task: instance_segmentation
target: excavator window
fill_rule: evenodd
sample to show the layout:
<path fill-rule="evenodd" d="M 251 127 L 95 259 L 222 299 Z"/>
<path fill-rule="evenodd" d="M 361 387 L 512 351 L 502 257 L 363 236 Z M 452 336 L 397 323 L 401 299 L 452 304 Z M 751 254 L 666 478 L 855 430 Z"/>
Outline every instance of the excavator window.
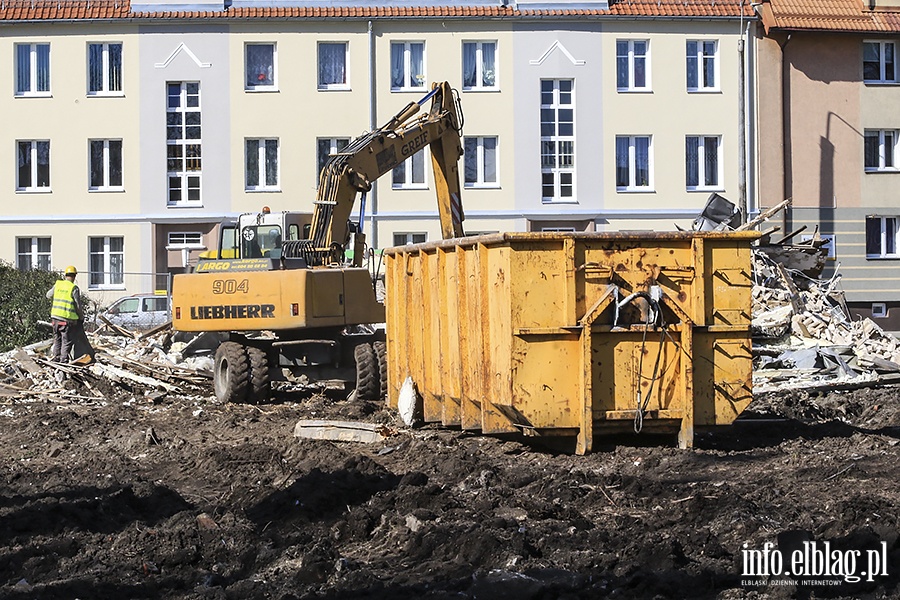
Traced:
<path fill-rule="evenodd" d="M 242 244 L 241 245 L 241 256 L 247 258 L 264 258 L 270 256 L 271 251 L 276 248 L 281 248 L 282 244 L 282 231 L 280 226 L 276 225 L 254 225 L 245 227 L 241 231 Z"/>

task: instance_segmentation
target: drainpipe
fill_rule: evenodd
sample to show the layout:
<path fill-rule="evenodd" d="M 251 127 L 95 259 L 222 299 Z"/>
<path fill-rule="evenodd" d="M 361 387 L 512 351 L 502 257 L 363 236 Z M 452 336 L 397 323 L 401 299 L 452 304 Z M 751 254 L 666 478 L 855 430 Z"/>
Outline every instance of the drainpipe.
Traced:
<path fill-rule="evenodd" d="M 367 25 L 368 43 L 369 89 L 369 130 L 374 131 L 377 125 L 375 47 L 375 37 L 372 20 L 369 20 Z M 371 202 L 370 218 L 371 228 L 370 247 L 375 248 L 379 247 L 377 222 L 378 212 L 378 183 L 377 180 L 372 183 L 372 188 L 369 193 Z"/>
<path fill-rule="evenodd" d="M 738 193 L 738 206 L 741 216 L 741 220 L 743 224 L 749 220 L 746 183 L 747 174 L 746 153 L 746 109 L 745 86 L 745 39 L 749 23 L 745 26 L 743 22 L 743 0 L 740 1 L 740 11 L 741 31 L 738 46 L 739 65 L 738 80 L 739 125 L 738 134 L 738 164 L 739 170 Z"/>

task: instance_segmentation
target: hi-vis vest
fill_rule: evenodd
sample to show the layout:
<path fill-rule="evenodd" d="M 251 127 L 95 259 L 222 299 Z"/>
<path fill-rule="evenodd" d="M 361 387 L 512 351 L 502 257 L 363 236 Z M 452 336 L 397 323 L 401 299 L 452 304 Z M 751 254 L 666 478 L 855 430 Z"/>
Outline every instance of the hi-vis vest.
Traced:
<path fill-rule="evenodd" d="M 66 280 L 60 280 L 55 283 L 53 300 L 51 312 L 51 317 L 71 321 L 76 321 L 79 319 L 72 293 L 76 286 L 73 282 Z"/>

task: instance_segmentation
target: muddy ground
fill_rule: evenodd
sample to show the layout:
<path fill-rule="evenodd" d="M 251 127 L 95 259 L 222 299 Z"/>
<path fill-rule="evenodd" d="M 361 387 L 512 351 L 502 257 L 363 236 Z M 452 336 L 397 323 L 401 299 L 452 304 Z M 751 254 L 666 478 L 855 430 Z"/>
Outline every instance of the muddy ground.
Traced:
<path fill-rule="evenodd" d="M 559 454 L 521 442 L 426 426 L 411 431 L 378 405 L 343 400 L 341 395 L 287 393 L 262 406 L 217 404 L 210 391 L 153 398 L 140 389 L 110 390 L 106 400 L 83 398 L 72 402 L 0 400 L 0 597 L 7 599 L 140 599 L 459 598 L 537 600 L 561 598 L 900 598 L 899 485 L 900 387 L 841 393 L 759 397 L 735 426 L 698 436 L 694 451 L 677 450 L 668 439 L 637 438 L 606 441 L 589 457 Z M 805 539 L 834 554 L 852 575 L 865 570 L 868 556 L 886 560 L 872 581 L 846 582 L 844 577 L 747 577 L 744 557 L 770 543 L 785 557 Z M 369 444 L 298 440 L 291 433 L 300 418 L 353 419 L 386 423 L 397 431 L 383 442 Z"/>

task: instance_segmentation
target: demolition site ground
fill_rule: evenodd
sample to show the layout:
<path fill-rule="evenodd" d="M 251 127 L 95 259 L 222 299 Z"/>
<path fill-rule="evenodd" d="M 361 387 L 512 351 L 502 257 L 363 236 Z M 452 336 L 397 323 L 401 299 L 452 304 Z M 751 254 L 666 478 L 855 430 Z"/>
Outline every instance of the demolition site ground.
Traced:
<path fill-rule="evenodd" d="M 409 429 L 380 405 L 318 394 L 284 393 L 264 405 L 219 405 L 210 391 L 189 396 L 147 394 L 136 385 L 127 391 L 96 381 L 76 399 L 0 399 L 0 597 L 10 600 L 39 599 L 473 598 L 531 600 L 561 598 L 900 598 L 898 443 L 900 436 L 900 388 L 888 387 L 813 395 L 795 392 L 760 397 L 734 426 L 697 436 L 694 450 L 678 450 L 670 440 L 639 437 L 598 441 L 589 456 L 561 454 L 525 442 L 430 426 Z M 766 567 L 776 568 L 772 556 L 789 557 L 798 540 L 811 541 L 840 559 L 835 569 L 860 574 L 874 555 L 878 575 L 851 582 L 813 570 L 808 577 L 762 576 L 746 567 L 748 553 L 768 549 Z M 383 423 L 392 435 L 377 443 L 336 442 L 293 438 L 293 427 L 301 419 L 336 419 Z"/>

